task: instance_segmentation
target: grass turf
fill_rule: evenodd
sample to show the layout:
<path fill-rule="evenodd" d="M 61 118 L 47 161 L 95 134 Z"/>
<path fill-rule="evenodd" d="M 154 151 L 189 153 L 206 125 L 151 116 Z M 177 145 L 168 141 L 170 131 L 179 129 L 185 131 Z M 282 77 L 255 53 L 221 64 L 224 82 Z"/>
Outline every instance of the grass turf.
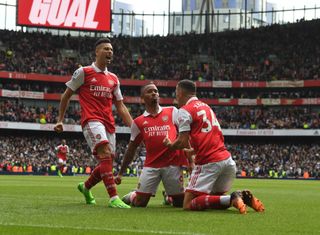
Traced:
<path fill-rule="evenodd" d="M 247 215 L 240 215 L 236 209 L 232 208 L 225 210 L 209 210 L 201 212 L 187 212 L 180 209 L 162 205 L 162 197 L 159 191 L 156 197 L 151 199 L 147 208 L 115 209 L 107 207 L 108 198 L 101 182 L 92 190 L 98 205 L 85 205 L 83 196 L 76 190 L 77 183 L 86 179 L 86 177 L 65 177 L 61 178 L 52 176 L 0 176 L 0 234 L 77 234 L 124 234 L 169 234 L 173 235 L 216 234 L 320 234 L 319 216 L 320 206 L 320 181 L 280 180 L 255 180 L 237 179 L 232 190 L 250 188 L 254 194 L 264 202 L 266 209 L 265 213 L 256 213 L 250 208 Z M 119 194 L 122 196 L 136 187 L 137 178 L 124 178 L 122 184 L 118 188 Z"/>

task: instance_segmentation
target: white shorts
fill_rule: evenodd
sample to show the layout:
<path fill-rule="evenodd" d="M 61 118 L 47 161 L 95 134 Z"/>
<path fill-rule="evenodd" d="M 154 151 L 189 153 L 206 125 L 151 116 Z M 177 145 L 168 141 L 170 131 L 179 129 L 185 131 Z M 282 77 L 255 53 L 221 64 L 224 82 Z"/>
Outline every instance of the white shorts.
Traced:
<path fill-rule="evenodd" d="M 83 133 L 86 140 L 93 154 L 95 149 L 98 144 L 104 142 L 108 142 L 109 145 L 112 153 L 114 154 L 115 153 L 116 145 L 116 138 L 114 133 L 112 134 L 107 132 L 104 125 L 98 121 L 91 121 L 86 124 L 83 128 Z"/>
<path fill-rule="evenodd" d="M 58 158 L 58 162 L 59 164 L 63 164 L 66 165 L 66 160 L 64 160 L 60 158 Z"/>
<path fill-rule="evenodd" d="M 196 194 L 221 194 L 229 191 L 232 185 L 234 179 L 236 175 L 236 164 L 230 156 L 228 159 L 218 162 L 201 165 L 196 165 L 192 172 L 186 191 L 192 192 Z"/>
<path fill-rule="evenodd" d="M 169 167 L 159 168 L 144 167 L 140 176 L 138 185 L 137 189 L 137 193 L 148 194 L 153 196 L 155 195 L 160 182 L 162 180 L 166 192 L 168 196 L 178 195 L 184 193 L 183 180 L 183 175 L 182 168 L 178 166 L 167 166 Z"/>

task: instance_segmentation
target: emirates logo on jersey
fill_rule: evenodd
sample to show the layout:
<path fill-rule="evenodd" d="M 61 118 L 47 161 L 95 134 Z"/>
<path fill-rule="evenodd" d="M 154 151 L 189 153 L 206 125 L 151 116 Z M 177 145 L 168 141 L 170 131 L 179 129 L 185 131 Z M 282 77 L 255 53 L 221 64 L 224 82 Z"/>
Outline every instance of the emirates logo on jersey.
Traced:
<path fill-rule="evenodd" d="M 108 80 L 109 85 L 113 86 L 114 85 L 114 81 L 112 80 Z"/>
<path fill-rule="evenodd" d="M 166 114 L 165 116 L 162 117 L 162 120 L 165 122 L 167 122 L 169 118 Z"/>
<path fill-rule="evenodd" d="M 97 97 L 101 97 L 112 98 L 112 89 L 108 87 L 101 86 L 101 85 L 99 86 L 91 84 L 90 87 L 90 93 L 91 91 L 93 95 Z"/>
<path fill-rule="evenodd" d="M 159 126 L 155 125 L 155 126 L 144 127 L 143 129 L 145 134 L 150 137 L 153 136 L 166 136 L 170 130 L 170 125 L 165 125 Z"/>

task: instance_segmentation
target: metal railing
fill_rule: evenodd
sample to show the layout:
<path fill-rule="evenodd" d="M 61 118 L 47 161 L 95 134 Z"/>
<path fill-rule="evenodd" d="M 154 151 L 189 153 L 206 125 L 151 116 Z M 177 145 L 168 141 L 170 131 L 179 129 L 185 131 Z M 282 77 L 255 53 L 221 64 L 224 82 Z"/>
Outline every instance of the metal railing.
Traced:
<path fill-rule="evenodd" d="M 176 13 L 178 12 L 149 13 L 123 12 L 112 12 L 112 31 L 109 33 L 100 33 L 81 31 L 77 31 L 58 29 L 24 27 L 16 25 L 16 5 L 4 3 L 0 3 L 0 29 L 31 31 L 43 31 L 61 35 L 71 34 L 73 36 L 99 36 L 126 35 L 134 37 L 157 35 L 165 36 L 169 34 L 175 34 L 182 35 L 188 33 L 201 33 L 218 32 L 230 30 L 234 30 L 265 26 L 275 24 L 281 24 L 294 23 L 303 20 L 310 20 L 320 18 L 320 7 L 307 7 L 296 9 L 289 9 L 262 11 L 246 11 L 242 9 L 214 9 L 208 13 L 208 11 L 202 12 L 196 11 Z"/>

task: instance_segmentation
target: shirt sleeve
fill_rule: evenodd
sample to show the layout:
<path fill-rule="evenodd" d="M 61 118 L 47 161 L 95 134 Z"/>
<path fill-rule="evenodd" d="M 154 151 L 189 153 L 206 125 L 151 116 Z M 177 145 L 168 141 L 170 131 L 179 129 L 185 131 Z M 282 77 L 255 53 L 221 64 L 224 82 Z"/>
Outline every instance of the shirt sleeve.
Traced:
<path fill-rule="evenodd" d="M 131 141 L 135 141 L 135 142 L 139 139 L 139 141 L 138 141 L 139 143 L 141 138 L 138 138 L 136 137 L 140 136 L 140 132 L 141 134 L 140 130 L 134 121 L 133 122 L 131 126 L 131 135 L 130 139 Z"/>
<path fill-rule="evenodd" d="M 66 84 L 66 86 L 70 88 L 71 90 L 76 91 L 80 86 L 84 84 L 84 72 L 83 67 L 79 67 L 73 74 L 71 80 L 69 80 Z"/>
<path fill-rule="evenodd" d="M 114 90 L 113 93 L 113 94 L 115 97 L 117 101 L 122 100 L 123 100 L 123 98 L 120 88 L 120 83 L 117 77 L 117 85 Z"/>
<path fill-rule="evenodd" d="M 179 132 L 181 132 L 190 131 L 191 129 L 192 117 L 189 112 L 184 109 L 179 109 L 178 118 L 179 128 Z"/>
<path fill-rule="evenodd" d="M 173 107 L 172 114 L 172 121 L 174 124 L 174 125 L 178 127 L 179 125 L 178 120 L 178 116 L 179 112 L 177 108 L 175 107 Z"/>

